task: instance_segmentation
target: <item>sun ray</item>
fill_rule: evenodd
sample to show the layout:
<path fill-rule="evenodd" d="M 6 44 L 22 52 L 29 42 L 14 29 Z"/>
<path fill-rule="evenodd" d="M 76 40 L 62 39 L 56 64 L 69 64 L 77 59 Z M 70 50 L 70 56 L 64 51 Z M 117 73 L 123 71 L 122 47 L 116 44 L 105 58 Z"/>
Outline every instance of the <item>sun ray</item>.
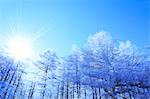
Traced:
<path fill-rule="evenodd" d="M 22 5 L 20 4 L 22 4 L 20 0 L 18 9 L 17 14 L 17 33 L 21 33 L 21 27 L 22 23 L 21 25 L 22 21 Z"/>
<path fill-rule="evenodd" d="M 12 34 L 15 34 L 16 33 L 15 29 L 11 23 L 9 22 L 7 22 L 10 30 Z"/>
<path fill-rule="evenodd" d="M 46 25 L 42 27 L 39 31 L 34 33 L 35 37 L 33 38 L 33 42 L 40 38 L 40 37 L 44 35 L 55 27 L 55 25 L 54 25 L 51 27 L 50 27 L 47 25 Z"/>

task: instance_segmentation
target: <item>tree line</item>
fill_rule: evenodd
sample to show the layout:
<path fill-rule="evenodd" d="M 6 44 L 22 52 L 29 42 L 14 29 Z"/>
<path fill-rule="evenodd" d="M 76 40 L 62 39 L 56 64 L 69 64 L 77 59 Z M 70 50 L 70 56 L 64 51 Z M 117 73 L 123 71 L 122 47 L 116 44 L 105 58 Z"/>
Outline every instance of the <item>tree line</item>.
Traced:
<path fill-rule="evenodd" d="M 70 55 L 63 57 L 57 56 L 56 52 L 52 51 L 53 50 L 48 50 L 38 56 L 41 57 L 32 63 L 36 67 L 37 67 L 39 72 L 36 73 L 37 77 L 38 77 L 38 81 L 34 81 L 30 82 L 30 85 L 26 85 L 23 79 L 23 75 L 27 75 L 25 74 L 29 73 L 24 71 L 25 64 L 18 62 L 16 62 L 6 54 L 2 51 L 0 54 L 0 99 L 140 99 L 148 99 L 150 96 L 150 63 L 149 50 L 145 48 L 139 49 L 133 44 L 129 41 L 123 42 L 112 39 L 111 35 L 104 31 L 95 34 L 88 37 L 86 44 L 82 47 L 78 47 L 77 45 L 73 45 Z"/>

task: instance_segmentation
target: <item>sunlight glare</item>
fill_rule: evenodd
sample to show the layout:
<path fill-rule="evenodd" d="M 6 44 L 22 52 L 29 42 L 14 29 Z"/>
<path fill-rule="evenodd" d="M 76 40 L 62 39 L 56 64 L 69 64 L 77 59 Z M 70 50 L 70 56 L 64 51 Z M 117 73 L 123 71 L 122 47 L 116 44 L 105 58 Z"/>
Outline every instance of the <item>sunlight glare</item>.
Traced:
<path fill-rule="evenodd" d="M 19 37 L 21 38 L 13 38 L 8 40 L 8 51 L 7 51 L 11 56 L 17 60 L 21 60 L 29 58 L 31 55 L 31 53 L 32 49 L 30 40 L 29 40 L 25 38 Z"/>

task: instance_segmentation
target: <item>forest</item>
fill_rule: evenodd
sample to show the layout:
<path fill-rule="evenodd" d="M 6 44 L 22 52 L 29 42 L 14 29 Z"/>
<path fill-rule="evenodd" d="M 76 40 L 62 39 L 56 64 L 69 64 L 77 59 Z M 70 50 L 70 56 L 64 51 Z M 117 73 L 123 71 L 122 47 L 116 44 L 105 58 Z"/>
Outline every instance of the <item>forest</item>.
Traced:
<path fill-rule="evenodd" d="M 149 99 L 150 95 L 150 57 L 149 52 L 150 50 L 148 46 L 141 48 L 138 47 L 128 40 L 126 41 L 120 41 L 112 38 L 109 32 L 102 31 L 91 35 L 88 37 L 86 42 L 83 46 L 73 45 L 70 54 L 63 57 L 58 56 L 54 50 L 47 50 L 43 52 L 39 53 L 39 56 L 40 57 L 28 64 L 27 62 L 32 60 L 26 60 L 26 62 L 16 61 L 12 58 L 1 48 L 0 55 L 0 99 Z M 30 72 L 26 71 L 25 68 L 30 67 L 26 65 L 36 66 L 37 70 L 30 70 L 35 72 L 36 78 L 30 76 Z M 32 79 L 33 80 L 29 80 L 28 77 Z"/>

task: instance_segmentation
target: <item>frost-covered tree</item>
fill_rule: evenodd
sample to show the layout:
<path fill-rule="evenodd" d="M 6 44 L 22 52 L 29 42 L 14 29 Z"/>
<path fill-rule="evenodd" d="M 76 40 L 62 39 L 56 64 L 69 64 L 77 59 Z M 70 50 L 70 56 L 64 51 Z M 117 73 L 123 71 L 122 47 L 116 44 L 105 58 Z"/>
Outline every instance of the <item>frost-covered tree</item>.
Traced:
<path fill-rule="evenodd" d="M 73 45 L 71 53 L 65 57 L 58 57 L 54 51 L 48 50 L 42 54 L 40 56 L 33 65 L 39 68 L 36 74 L 37 78 L 39 78 L 37 82 L 35 81 L 29 82 L 32 84 L 25 85 L 25 80 L 21 79 L 24 75 L 24 65 L 28 64 L 23 64 L 19 62 L 14 61 L 14 59 L 8 56 L 2 52 L 0 52 L 0 98 L 3 99 L 64 99 L 123 99 L 137 99 L 139 98 L 144 99 L 148 99 L 150 96 L 150 64 L 149 49 L 145 50 L 146 49 L 139 49 L 133 44 L 128 40 L 124 42 L 121 41 L 117 42 L 112 39 L 111 35 L 108 32 L 102 31 L 92 35 L 90 35 L 85 46 L 80 48 L 76 45 Z"/>
<path fill-rule="evenodd" d="M 143 86 L 145 80 L 147 81 L 149 77 L 145 75 L 147 74 L 148 76 L 149 66 L 148 68 L 148 63 L 146 60 L 146 55 L 141 52 L 133 45 L 132 45 L 130 41 L 124 42 L 126 43 L 121 42 L 118 47 L 114 42 L 109 34 L 110 33 L 105 32 L 101 31 L 103 32 L 96 33 L 95 35 L 89 37 L 87 44 L 87 46 L 83 51 L 83 60 L 81 64 L 82 72 L 84 75 L 81 79 L 82 84 L 90 86 L 92 90 L 92 95 L 93 99 L 97 99 L 98 97 L 102 98 L 104 96 L 114 98 L 120 97 L 127 98 L 131 98 L 139 96 L 143 97 L 139 94 L 139 87 L 140 89 L 142 85 Z M 138 90 L 138 91 L 135 91 L 135 89 Z M 128 95 L 125 94 L 129 93 L 128 94 Z M 145 64 L 146 61 L 146 66 Z M 144 77 L 145 79 L 142 78 Z"/>
<path fill-rule="evenodd" d="M 41 80 L 39 84 L 41 89 L 41 98 L 44 99 L 51 98 L 55 96 L 54 93 L 56 89 L 54 88 L 55 86 L 55 78 L 56 80 L 55 73 L 56 67 L 58 62 L 58 58 L 55 53 L 55 52 L 51 50 L 46 50 L 48 51 L 44 52 L 44 54 L 40 55 L 40 57 L 39 61 L 37 61 L 36 65 L 41 71 L 40 70 L 41 74 L 40 75 L 42 79 Z"/>
<path fill-rule="evenodd" d="M 23 64 L 17 62 L 13 59 L 9 57 L 6 53 L 2 52 L 0 56 L 0 73 L 1 71 L 0 80 L 0 98 L 5 99 L 13 98 L 17 98 L 18 96 L 19 93 L 20 95 L 20 91 L 22 87 L 21 85 L 22 81 L 23 69 Z"/>
<path fill-rule="evenodd" d="M 80 64 L 82 60 L 82 53 L 80 49 L 80 48 L 75 45 L 73 45 L 72 48 L 72 54 L 67 57 L 65 61 L 66 61 L 66 68 L 67 70 L 65 74 L 65 78 L 67 82 L 66 84 L 67 90 L 67 99 L 70 95 L 71 98 L 79 98 L 77 99 L 81 98 L 81 85 L 80 80 L 82 75 L 81 72 Z M 70 85 L 70 89 L 68 88 Z M 68 93 L 70 92 L 71 94 Z"/>
<path fill-rule="evenodd" d="M 113 61 L 115 60 L 114 58 L 116 53 L 116 49 L 115 48 L 114 43 L 111 37 L 107 32 L 102 31 L 98 33 L 97 33 L 94 35 L 89 37 L 88 39 L 87 46 L 84 51 L 84 59 L 82 67 L 83 67 L 83 73 L 84 73 L 86 77 L 87 75 L 86 79 L 90 79 L 88 81 L 88 83 L 85 79 L 85 81 L 90 87 L 91 85 L 92 92 L 92 96 L 94 99 L 100 97 L 101 99 L 101 91 L 102 89 L 112 96 L 113 97 L 110 92 L 106 91 L 113 85 L 112 79 L 113 80 L 112 76 L 113 66 Z M 84 81 L 83 82 L 84 84 Z"/>
<path fill-rule="evenodd" d="M 132 43 L 128 41 L 124 43 L 122 42 L 121 42 L 118 48 L 118 52 L 119 54 L 117 58 L 117 60 L 115 64 L 115 69 L 116 71 L 114 75 L 115 80 L 116 84 L 114 85 L 119 89 L 115 91 L 117 92 L 115 93 L 124 94 L 128 93 L 128 96 L 124 96 L 124 97 L 135 98 L 139 97 L 143 98 L 145 97 L 144 93 L 142 96 L 141 91 L 142 87 L 140 87 L 144 85 L 143 81 L 147 80 L 150 78 L 146 75 L 149 75 L 149 67 L 147 63 L 149 63 L 147 59 L 147 56 L 142 52 L 138 50 L 137 49 Z"/>

